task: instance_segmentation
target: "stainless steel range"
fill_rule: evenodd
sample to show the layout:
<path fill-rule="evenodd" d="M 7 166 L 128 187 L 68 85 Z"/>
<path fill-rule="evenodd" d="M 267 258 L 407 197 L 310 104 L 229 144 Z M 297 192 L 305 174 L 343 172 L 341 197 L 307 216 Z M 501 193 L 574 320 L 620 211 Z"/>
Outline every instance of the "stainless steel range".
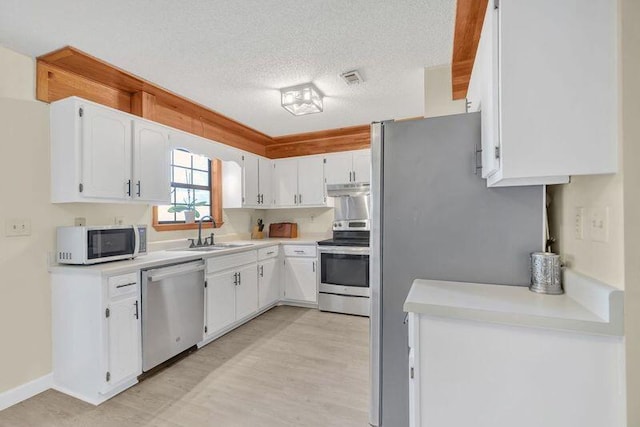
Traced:
<path fill-rule="evenodd" d="M 333 224 L 333 238 L 318 242 L 320 259 L 319 310 L 327 311 L 364 316 L 369 316 L 370 311 L 369 264 L 369 249 L 370 231 L 369 212 L 370 200 L 368 184 L 328 185 L 328 195 L 335 198 L 335 220 Z"/>

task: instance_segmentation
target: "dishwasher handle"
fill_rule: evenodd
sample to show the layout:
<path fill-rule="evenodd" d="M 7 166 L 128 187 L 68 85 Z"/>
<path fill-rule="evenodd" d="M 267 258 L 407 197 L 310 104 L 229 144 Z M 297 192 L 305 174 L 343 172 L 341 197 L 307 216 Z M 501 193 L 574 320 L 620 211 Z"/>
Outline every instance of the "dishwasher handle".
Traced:
<path fill-rule="evenodd" d="M 204 270 L 205 266 L 204 261 L 200 260 L 195 262 L 191 262 L 150 270 L 147 273 L 147 280 L 153 282 L 159 281 L 180 275 L 193 272 Z"/>

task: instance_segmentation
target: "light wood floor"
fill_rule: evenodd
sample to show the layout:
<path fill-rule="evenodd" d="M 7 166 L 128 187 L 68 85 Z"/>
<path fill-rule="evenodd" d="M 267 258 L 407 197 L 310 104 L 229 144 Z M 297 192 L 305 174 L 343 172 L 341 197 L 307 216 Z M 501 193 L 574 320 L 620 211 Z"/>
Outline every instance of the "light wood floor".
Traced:
<path fill-rule="evenodd" d="M 292 307 L 277 307 L 192 354 L 161 372 L 97 407 L 52 390 L 47 391 L 26 401 L 0 412 L 0 427 L 36 426 L 213 426 L 217 427 L 238 426 L 324 426 L 368 426 L 368 319 Z"/>

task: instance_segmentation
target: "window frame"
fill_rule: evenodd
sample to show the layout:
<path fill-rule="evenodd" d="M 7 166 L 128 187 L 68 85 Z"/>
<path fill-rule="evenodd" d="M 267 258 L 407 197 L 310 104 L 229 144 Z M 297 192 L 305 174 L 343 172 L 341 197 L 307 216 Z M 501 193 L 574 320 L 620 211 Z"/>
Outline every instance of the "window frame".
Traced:
<path fill-rule="evenodd" d="M 216 224 L 216 228 L 220 228 L 224 224 L 223 220 L 222 205 L 222 161 L 218 159 L 210 159 L 210 197 L 211 215 L 214 219 Z M 198 229 L 198 220 L 194 223 L 161 223 L 158 219 L 158 206 L 153 206 L 152 213 L 152 227 L 157 231 L 166 231 L 187 230 Z M 202 229 L 214 228 L 212 222 L 208 221 L 202 223 Z"/>

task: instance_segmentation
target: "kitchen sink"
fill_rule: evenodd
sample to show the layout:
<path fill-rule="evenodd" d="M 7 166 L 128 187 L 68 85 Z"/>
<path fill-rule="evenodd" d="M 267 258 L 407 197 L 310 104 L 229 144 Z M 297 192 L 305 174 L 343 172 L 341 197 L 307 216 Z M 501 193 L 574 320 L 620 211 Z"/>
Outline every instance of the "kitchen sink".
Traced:
<path fill-rule="evenodd" d="M 242 247 L 253 246 L 253 243 L 219 243 L 221 244 L 216 244 L 209 246 L 203 246 L 188 248 L 181 248 L 169 249 L 169 251 L 186 251 L 205 252 L 221 250 Z"/>

